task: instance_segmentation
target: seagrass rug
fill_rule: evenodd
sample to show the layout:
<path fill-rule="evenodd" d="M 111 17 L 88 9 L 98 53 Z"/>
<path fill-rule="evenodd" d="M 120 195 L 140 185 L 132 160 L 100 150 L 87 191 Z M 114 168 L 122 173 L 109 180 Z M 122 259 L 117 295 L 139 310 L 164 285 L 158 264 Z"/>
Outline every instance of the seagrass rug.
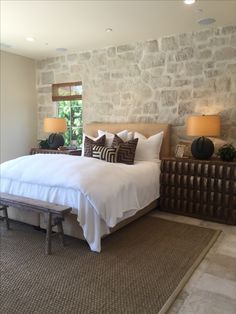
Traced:
<path fill-rule="evenodd" d="M 1 221 L 1 269 L 0 294 L 1 301 L 0 312 L 7 314 L 21 313 L 28 314 L 34 313 L 47 314 L 53 313 L 74 314 L 108 314 L 113 313 L 121 314 L 132 313 L 139 314 L 165 313 L 169 306 L 216 239 L 219 233 L 218 231 L 166 220 L 149 216 L 145 216 L 109 236 L 102 241 L 102 253 L 91 252 L 87 244 L 83 241 L 66 237 L 67 246 L 63 248 L 57 239 L 53 239 L 52 254 L 48 256 L 44 255 L 45 234 L 24 224 L 11 222 L 11 230 L 7 231 L 3 223 Z"/>

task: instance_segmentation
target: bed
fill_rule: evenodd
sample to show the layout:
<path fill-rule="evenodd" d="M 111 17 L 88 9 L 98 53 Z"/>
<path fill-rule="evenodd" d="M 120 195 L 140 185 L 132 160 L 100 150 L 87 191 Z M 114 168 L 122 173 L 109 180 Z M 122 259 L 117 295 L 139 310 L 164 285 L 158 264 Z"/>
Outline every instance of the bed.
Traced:
<path fill-rule="evenodd" d="M 73 207 L 72 214 L 67 215 L 64 222 L 64 230 L 65 234 L 81 239 L 85 239 L 89 245 L 92 251 L 101 252 L 101 238 L 113 232 L 156 207 L 159 196 L 159 184 L 160 162 L 137 162 L 133 165 L 113 164 L 90 158 L 66 155 L 39 155 L 21 157 L 8 163 L 9 178 L 2 177 L 1 192 L 20 195 L 43 200 Z M 122 124 L 92 123 L 84 126 L 84 133 L 95 137 L 98 129 L 116 133 L 122 130 L 136 131 L 148 137 L 159 132 L 163 131 L 164 135 L 160 153 L 161 157 L 169 155 L 170 148 L 169 141 L 169 124 L 142 124 L 128 123 Z M 36 213 L 26 212 L 11 208 L 9 212 L 9 218 L 22 221 L 45 229 L 44 216 Z M 121 184 L 118 179 L 120 175 Z"/>

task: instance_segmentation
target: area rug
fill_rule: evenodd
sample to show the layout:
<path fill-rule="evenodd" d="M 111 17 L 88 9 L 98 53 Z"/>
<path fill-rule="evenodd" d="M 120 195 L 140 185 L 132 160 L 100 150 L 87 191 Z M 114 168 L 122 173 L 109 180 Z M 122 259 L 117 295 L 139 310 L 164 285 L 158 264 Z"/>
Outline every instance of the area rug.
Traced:
<path fill-rule="evenodd" d="M 18 223 L 11 223 L 11 230 L 7 231 L 1 222 L 1 312 L 6 314 L 21 313 L 35 313 L 46 314 L 50 313 L 77 314 L 113 314 L 139 314 L 165 313 L 176 296 L 216 239 L 219 233 L 218 231 L 152 217 L 145 216 L 116 232 L 103 240 L 101 254 L 90 251 L 87 244 L 83 241 L 66 237 L 67 246 L 62 248 L 56 238 L 53 241 L 52 255 L 44 256 L 44 246 L 45 236 L 43 232 L 33 230 L 30 226 Z"/>

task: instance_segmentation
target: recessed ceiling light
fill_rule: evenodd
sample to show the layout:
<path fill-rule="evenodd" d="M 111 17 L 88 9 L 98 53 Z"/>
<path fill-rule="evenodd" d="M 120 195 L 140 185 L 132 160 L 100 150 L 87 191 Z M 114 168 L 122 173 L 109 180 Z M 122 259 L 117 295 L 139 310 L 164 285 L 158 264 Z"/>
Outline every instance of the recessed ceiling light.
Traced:
<path fill-rule="evenodd" d="M 32 37 L 26 37 L 26 40 L 30 42 L 34 42 L 36 40 Z"/>
<path fill-rule="evenodd" d="M 108 33 L 113 31 L 112 28 L 106 28 L 105 32 L 106 31 Z"/>
<path fill-rule="evenodd" d="M 198 24 L 203 25 L 207 25 L 215 23 L 217 21 L 213 18 L 203 18 L 204 19 L 200 19 L 198 22 Z"/>
<path fill-rule="evenodd" d="M 67 48 L 59 47 L 60 48 L 56 48 L 56 51 L 60 52 L 64 52 L 67 51 Z"/>
<path fill-rule="evenodd" d="M 190 4 L 194 4 L 195 2 L 195 0 L 184 0 L 184 3 L 190 5 Z"/>

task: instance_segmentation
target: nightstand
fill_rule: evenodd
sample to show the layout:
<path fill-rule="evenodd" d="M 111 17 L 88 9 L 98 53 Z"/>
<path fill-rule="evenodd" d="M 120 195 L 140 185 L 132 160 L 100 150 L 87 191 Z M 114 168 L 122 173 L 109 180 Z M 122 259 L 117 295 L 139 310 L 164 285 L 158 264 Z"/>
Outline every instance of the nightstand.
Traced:
<path fill-rule="evenodd" d="M 72 155 L 81 156 L 81 150 L 63 150 L 49 149 L 33 148 L 32 148 L 30 152 L 31 155 L 36 154 L 66 154 Z"/>
<path fill-rule="evenodd" d="M 163 158 L 161 164 L 160 193 L 160 210 L 207 220 L 234 225 L 236 225 L 236 162 L 225 162 L 218 160 L 202 160 L 179 158 Z"/>

